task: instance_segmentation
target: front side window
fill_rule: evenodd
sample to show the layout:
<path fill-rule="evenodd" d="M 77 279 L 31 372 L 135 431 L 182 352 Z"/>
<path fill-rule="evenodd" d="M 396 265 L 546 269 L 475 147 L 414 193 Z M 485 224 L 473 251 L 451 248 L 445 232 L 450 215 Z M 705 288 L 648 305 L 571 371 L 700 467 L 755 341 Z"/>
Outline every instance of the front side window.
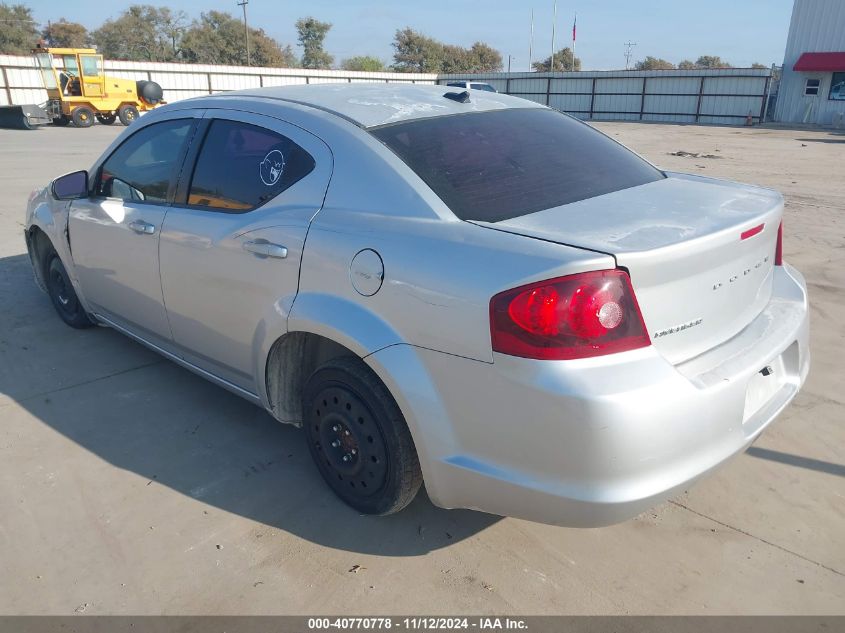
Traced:
<path fill-rule="evenodd" d="M 168 202 L 168 192 L 182 161 L 183 150 L 193 123 L 193 119 L 177 119 L 154 124 L 140 130 L 121 145 L 103 164 L 96 187 L 96 195 L 138 202 L 156 203 L 160 204 Z"/>
<path fill-rule="evenodd" d="M 212 122 L 201 148 L 189 189 L 188 205 L 230 212 L 245 212 L 262 205 L 299 181 L 315 168 L 314 159 L 303 149 L 289 139 L 273 131 L 249 124 L 221 119 Z"/>
<path fill-rule="evenodd" d="M 79 70 L 77 62 L 77 59 L 75 55 L 63 55 L 64 71 L 68 74 L 72 76 L 79 76 Z"/>
<path fill-rule="evenodd" d="M 835 72 L 832 76 L 831 88 L 829 95 L 829 100 L 841 100 L 845 101 L 845 72 Z"/>
<path fill-rule="evenodd" d="M 805 95 L 809 96 L 813 96 L 818 95 L 820 83 L 820 79 L 807 79 L 805 85 Z"/>
<path fill-rule="evenodd" d="M 663 179 L 663 173 L 629 150 L 584 123 L 551 109 L 543 108 L 510 108 L 499 110 L 426 118 L 371 128 L 371 133 L 395 153 L 436 193 L 459 219 L 495 222 L 508 219 Z"/>
<path fill-rule="evenodd" d="M 99 76 L 102 70 L 102 58 L 98 55 L 81 55 L 82 74 L 86 77 L 95 77 Z"/>

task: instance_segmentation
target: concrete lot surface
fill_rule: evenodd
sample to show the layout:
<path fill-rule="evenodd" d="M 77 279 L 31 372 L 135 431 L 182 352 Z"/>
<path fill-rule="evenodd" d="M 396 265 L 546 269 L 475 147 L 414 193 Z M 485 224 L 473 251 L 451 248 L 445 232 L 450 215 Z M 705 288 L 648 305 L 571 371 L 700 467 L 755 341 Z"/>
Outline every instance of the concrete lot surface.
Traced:
<path fill-rule="evenodd" d="M 845 614 L 845 370 L 845 135 L 822 131 L 602 123 L 597 126 L 663 167 L 767 185 L 786 193 L 785 255 L 808 279 L 811 294 L 813 367 L 805 390 L 754 447 L 682 496 L 620 526 L 593 530 L 564 529 L 466 511 L 440 511 L 422 493 L 407 511 L 389 518 L 361 517 L 338 501 L 319 478 L 299 430 L 278 424 L 260 410 L 103 327 L 79 332 L 64 326 L 33 282 L 21 232 L 28 191 L 61 173 L 88 166 L 122 128 L 0 130 L 0 506 L 0 613 L 62 614 L 509 613 L 532 614 Z"/>

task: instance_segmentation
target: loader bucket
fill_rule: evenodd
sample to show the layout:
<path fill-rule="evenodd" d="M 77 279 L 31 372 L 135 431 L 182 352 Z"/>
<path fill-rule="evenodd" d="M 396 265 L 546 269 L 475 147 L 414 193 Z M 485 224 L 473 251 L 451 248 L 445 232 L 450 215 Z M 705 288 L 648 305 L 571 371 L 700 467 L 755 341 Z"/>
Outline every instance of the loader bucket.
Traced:
<path fill-rule="evenodd" d="M 51 122 L 51 118 L 44 109 L 37 105 L 33 104 L 26 104 L 24 105 L 4 106 L 0 107 L 0 128 L 19 129 L 32 129 L 37 125 L 46 124 Z"/>

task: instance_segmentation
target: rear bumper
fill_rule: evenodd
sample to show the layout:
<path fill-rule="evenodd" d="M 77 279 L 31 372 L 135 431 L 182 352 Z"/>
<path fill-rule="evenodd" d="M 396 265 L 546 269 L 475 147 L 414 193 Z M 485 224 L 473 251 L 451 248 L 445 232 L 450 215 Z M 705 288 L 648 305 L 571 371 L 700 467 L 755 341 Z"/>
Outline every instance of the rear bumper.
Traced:
<path fill-rule="evenodd" d="M 553 524 L 586 527 L 606 525 L 625 520 L 666 499 L 735 454 L 745 449 L 797 394 L 809 371 L 808 308 L 805 281 L 796 270 L 786 266 L 775 269 L 772 299 L 760 315 L 734 338 L 698 357 L 674 367 L 652 347 L 616 355 L 576 361 L 534 361 L 496 354 L 492 365 L 409 346 L 393 346 L 367 358 L 383 378 L 404 411 L 418 447 L 429 497 L 442 507 L 463 507 Z M 768 378 L 759 372 L 767 366 L 773 370 Z"/>

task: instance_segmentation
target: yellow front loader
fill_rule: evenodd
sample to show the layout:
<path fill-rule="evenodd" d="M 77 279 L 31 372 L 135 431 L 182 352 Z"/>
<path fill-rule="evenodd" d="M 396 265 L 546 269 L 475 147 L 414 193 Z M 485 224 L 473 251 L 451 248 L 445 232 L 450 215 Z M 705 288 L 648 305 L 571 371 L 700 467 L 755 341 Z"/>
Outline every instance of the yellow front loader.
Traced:
<path fill-rule="evenodd" d="M 38 124 L 49 123 L 59 126 L 65 126 L 72 122 L 77 127 L 90 127 L 96 120 L 103 124 L 110 125 L 118 119 L 125 125 L 129 125 L 139 116 L 139 112 L 150 110 L 164 103 L 162 90 L 158 83 L 150 81 L 138 81 L 105 76 L 103 68 L 103 57 L 93 49 L 71 48 L 48 48 L 39 46 L 32 51 L 49 100 L 40 106 L 32 104 L 0 107 L 0 127 L 8 127 L 29 129 Z M 62 60 L 62 67 L 57 68 L 56 59 Z"/>

